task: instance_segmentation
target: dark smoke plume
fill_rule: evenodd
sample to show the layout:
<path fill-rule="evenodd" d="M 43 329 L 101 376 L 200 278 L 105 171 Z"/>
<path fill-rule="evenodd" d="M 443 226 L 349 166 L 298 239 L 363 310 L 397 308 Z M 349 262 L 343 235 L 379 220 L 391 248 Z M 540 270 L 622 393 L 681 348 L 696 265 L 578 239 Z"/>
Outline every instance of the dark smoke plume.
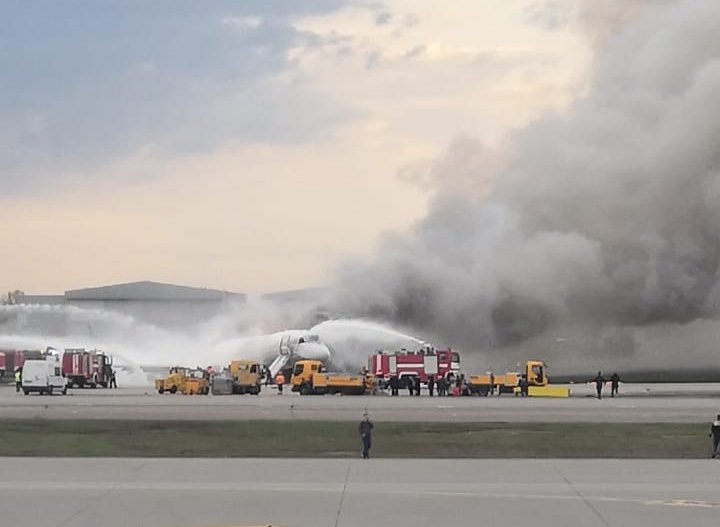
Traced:
<path fill-rule="evenodd" d="M 582 8 L 578 14 L 597 46 L 589 92 L 564 112 L 545 116 L 509 138 L 500 148 L 491 151 L 469 138 L 458 138 L 429 172 L 426 182 L 438 189 L 429 214 L 406 236 L 397 235 L 386 238 L 372 261 L 351 264 L 342 271 L 332 306 L 341 313 L 392 321 L 448 343 L 480 349 L 509 346 L 540 337 L 551 328 L 572 326 L 603 327 L 642 326 L 663 323 L 684 323 L 717 315 L 720 302 L 720 84 L 720 2 L 713 0 L 612 2 L 597 24 L 616 24 L 592 28 L 591 7 Z M 615 346 L 633 347 L 632 338 L 617 330 L 606 336 Z"/>

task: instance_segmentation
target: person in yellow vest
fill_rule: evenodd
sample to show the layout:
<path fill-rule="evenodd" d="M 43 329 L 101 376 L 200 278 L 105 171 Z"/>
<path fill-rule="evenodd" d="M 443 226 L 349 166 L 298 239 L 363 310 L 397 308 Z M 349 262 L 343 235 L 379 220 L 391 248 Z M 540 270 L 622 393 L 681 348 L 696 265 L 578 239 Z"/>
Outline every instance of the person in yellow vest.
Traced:
<path fill-rule="evenodd" d="M 22 379 L 22 373 L 20 368 L 19 368 L 15 370 L 14 378 L 15 380 L 16 389 L 16 393 L 19 393 L 21 389 Z"/>
<path fill-rule="evenodd" d="M 280 395 L 282 395 L 283 391 L 283 386 L 285 382 L 285 378 L 283 374 L 282 373 L 278 373 L 275 378 L 275 383 L 277 387 L 278 393 Z"/>

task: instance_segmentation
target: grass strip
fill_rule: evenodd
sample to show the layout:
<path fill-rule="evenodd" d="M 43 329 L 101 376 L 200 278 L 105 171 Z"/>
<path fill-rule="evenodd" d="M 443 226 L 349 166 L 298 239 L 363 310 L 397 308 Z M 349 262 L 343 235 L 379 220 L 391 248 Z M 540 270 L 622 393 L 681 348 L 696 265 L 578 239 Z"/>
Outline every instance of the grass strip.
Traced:
<path fill-rule="evenodd" d="M 0 420 L 0 456 L 101 457 L 284 457 L 342 458 L 360 456 L 360 443 L 355 422 L 266 420 L 229 422 L 100 420 L 18 420 Z M 373 457 L 402 458 L 702 458 L 709 456 L 710 446 L 706 424 L 650 423 L 431 423 L 378 423 L 373 434 Z"/>

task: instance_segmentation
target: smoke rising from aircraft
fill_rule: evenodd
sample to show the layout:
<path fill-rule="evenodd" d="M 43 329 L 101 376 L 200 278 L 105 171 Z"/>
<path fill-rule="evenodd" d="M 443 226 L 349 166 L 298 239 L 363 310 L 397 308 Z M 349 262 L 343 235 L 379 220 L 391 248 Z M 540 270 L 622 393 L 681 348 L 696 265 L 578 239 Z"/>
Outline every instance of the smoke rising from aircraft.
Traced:
<path fill-rule="evenodd" d="M 551 328 L 578 325 L 595 327 L 687 322 L 718 315 L 720 295 L 720 37 L 715 21 L 720 20 L 720 3 L 710 0 L 608 3 L 616 12 L 600 18 L 594 32 L 591 17 L 582 18 L 597 46 L 589 91 L 564 112 L 549 114 L 510 136 L 500 147 L 491 150 L 468 138 L 459 138 L 428 172 L 425 182 L 436 186 L 435 197 L 427 217 L 415 226 L 409 236 L 388 236 L 372 261 L 348 264 L 342 271 L 331 306 L 342 313 L 392 321 L 454 345 L 478 348 L 513 346 L 545 334 Z M 620 21 L 622 25 L 608 29 L 608 21 Z"/>

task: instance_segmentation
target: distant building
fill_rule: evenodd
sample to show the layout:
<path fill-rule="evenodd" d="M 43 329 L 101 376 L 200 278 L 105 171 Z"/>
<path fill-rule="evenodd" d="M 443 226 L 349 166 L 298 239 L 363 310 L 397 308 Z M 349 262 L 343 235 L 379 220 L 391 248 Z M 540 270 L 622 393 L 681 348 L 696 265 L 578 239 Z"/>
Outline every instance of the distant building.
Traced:
<path fill-rule="evenodd" d="M 143 322 L 164 326 L 173 326 L 195 324 L 211 318 L 229 305 L 246 303 L 246 296 L 243 294 L 211 289 L 197 288 L 147 281 L 127 283 L 66 291 L 64 295 L 51 296 L 47 295 L 19 295 L 14 298 L 14 303 L 20 305 L 68 305 L 90 310 L 102 310 L 126 315 Z"/>

